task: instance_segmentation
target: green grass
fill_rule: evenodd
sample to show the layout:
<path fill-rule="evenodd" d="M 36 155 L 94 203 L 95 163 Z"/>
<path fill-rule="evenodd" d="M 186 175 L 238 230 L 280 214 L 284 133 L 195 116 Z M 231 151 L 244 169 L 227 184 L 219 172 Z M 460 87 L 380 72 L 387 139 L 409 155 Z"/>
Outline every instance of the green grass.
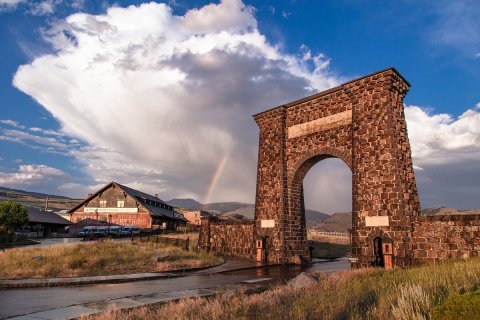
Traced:
<path fill-rule="evenodd" d="M 389 271 L 373 269 L 346 271 L 333 274 L 316 274 L 319 281 L 318 285 L 297 289 L 287 286 L 280 286 L 259 294 L 249 295 L 239 294 L 229 297 L 220 296 L 210 299 L 187 299 L 172 303 L 139 308 L 124 312 L 116 310 L 94 317 L 101 320 L 114 319 L 223 319 L 377 319 L 381 320 L 388 319 L 400 320 L 415 319 L 430 319 L 430 314 L 436 307 L 446 302 L 449 296 L 478 291 L 480 287 L 480 258 L 466 260 L 452 261 L 435 265 Z M 478 320 L 480 309 L 470 310 L 469 317 Z"/>
<path fill-rule="evenodd" d="M 100 241 L 92 243 L 87 243 L 68 246 L 57 246 L 49 248 L 26 248 L 5 250 L 0 255 L 0 279 L 40 278 L 51 277 L 68 277 L 151 272 L 158 272 L 188 268 L 203 267 L 221 264 L 223 260 L 210 254 L 193 252 L 174 247 L 151 243 L 132 244 L 128 242 Z M 156 254 L 166 255 L 165 261 L 157 262 L 151 258 Z"/>

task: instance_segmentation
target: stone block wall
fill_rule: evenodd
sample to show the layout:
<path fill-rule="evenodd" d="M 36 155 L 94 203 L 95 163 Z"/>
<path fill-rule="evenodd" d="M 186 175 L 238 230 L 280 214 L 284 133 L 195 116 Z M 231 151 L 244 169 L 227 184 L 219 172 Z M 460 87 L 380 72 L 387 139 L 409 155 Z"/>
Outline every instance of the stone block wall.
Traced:
<path fill-rule="evenodd" d="M 430 263 L 440 260 L 460 258 L 466 258 L 480 255 L 480 215 L 475 215 L 454 215 L 417 217 L 414 228 L 414 234 L 413 261 L 415 264 Z"/>
<path fill-rule="evenodd" d="M 303 201 L 303 178 L 314 165 L 325 158 L 335 157 L 344 161 L 352 171 L 352 255 L 356 260 L 353 267 L 367 267 L 374 261 L 374 239 L 378 237 L 394 240 L 394 253 L 397 257 L 396 264 L 402 266 L 410 264 L 412 247 L 412 222 L 419 213 L 419 205 L 403 108 L 403 98 L 409 90 L 409 85 L 396 70 L 389 68 L 306 98 L 301 99 L 258 114 L 254 118 L 260 130 L 255 219 L 256 223 L 255 237 L 266 236 L 270 262 L 283 263 L 292 262 L 294 256 L 308 256 Z"/>
<path fill-rule="evenodd" d="M 227 256 L 251 260 L 255 259 L 254 258 L 255 247 L 253 229 L 254 231 L 254 222 L 214 222 L 202 218 L 202 222 L 200 228 L 200 232 L 198 244 L 199 250 L 209 252 L 223 256 Z"/>

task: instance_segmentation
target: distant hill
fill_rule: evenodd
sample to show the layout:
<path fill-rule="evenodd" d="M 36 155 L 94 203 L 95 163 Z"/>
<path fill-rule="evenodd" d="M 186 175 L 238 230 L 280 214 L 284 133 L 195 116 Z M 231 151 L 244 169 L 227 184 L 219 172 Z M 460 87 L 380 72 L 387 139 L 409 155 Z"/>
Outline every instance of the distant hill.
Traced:
<path fill-rule="evenodd" d="M 457 209 L 444 207 L 439 207 L 441 208 L 430 208 L 422 209 L 421 214 L 421 215 L 425 216 L 446 215 L 463 215 L 476 214 L 480 214 L 480 209 L 466 210 Z"/>
<path fill-rule="evenodd" d="M 203 210 L 210 211 L 216 211 L 220 213 L 230 213 L 241 208 L 247 207 L 252 205 L 247 203 L 233 202 L 220 202 L 216 203 L 210 203 L 206 204 L 203 206 Z"/>
<path fill-rule="evenodd" d="M 335 213 L 330 216 L 323 221 L 311 227 L 317 231 L 331 232 L 347 232 L 348 229 L 352 227 L 352 216 L 351 211 L 347 213 Z"/>
<path fill-rule="evenodd" d="M 64 196 L 53 195 L 49 195 L 44 193 L 32 192 L 22 190 L 12 189 L 4 187 L 0 187 L 0 201 L 13 201 L 18 202 L 24 205 L 37 208 L 45 208 L 46 199 L 49 198 L 48 205 L 49 209 L 57 210 L 61 210 L 70 209 L 74 207 L 83 200 L 78 199 L 74 199 Z"/>
<path fill-rule="evenodd" d="M 169 205 L 180 208 L 184 208 L 194 210 L 202 210 L 203 206 L 201 203 L 193 199 L 189 198 L 187 199 L 173 199 L 165 202 Z"/>
<path fill-rule="evenodd" d="M 15 195 L 13 194 L 24 195 L 29 195 L 35 197 L 41 198 L 45 198 L 48 196 L 52 198 L 52 197 L 58 199 L 65 199 L 69 200 L 73 199 L 65 196 L 53 195 L 43 193 L 26 191 L 22 190 L 14 189 L 9 188 L 0 186 L 0 194 L 10 194 Z"/>
<path fill-rule="evenodd" d="M 249 219 L 254 219 L 255 205 L 253 204 L 234 202 L 227 202 L 211 203 L 203 205 L 197 201 L 192 199 L 173 199 L 167 202 L 167 203 L 174 206 L 194 210 L 204 210 L 228 216 L 239 218 L 239 214 Z M 329 217 L 329 215 L 318 211 L 306 209 L 306 213 L 307 227 L 310 227 L 319 223 Z"/>
<path fill-rule="evenodd" d="M 248 218 L 252 219 L 254 218 L 255 206 L 254 204 L 249 204 L 232 211 L 226 212 L 226 214 L 235 215 L 242 215 Z"/>
<path fill-rule="evenodd" d="M 330 215 L 325 213 L 319 212 L 314 210 L 307 209 L 305 210 L 306 222 L 307 229 L 315 225 L 324 221 L 330 217 Z"/>
<path fill-rule="evenodd" d="M 230 213 L 238 209 L 251 205 L 251 204 L 236 202 L 223 202 L 203 204 L 193 199 L 173 199 L 165 202 L 170 205 L 176 207 L 189 209 L 194 210 L 201 210 L 210 211 L 218 213 Z"/>

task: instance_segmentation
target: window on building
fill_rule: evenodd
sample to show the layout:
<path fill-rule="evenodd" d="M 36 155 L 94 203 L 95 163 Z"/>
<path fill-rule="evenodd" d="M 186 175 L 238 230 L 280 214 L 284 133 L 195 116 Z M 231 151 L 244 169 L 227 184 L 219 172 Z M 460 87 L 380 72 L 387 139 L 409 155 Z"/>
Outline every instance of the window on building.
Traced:
<path fill-rule="evenodd" d="M 107 205 L 107 201 L 105 200 L 100 200 L 100 202 L 99 206 L 102 207 L 106 207 Z"/>
<path fill-rule="evenodd" d="M 119 208 L 123 208 L 124 206 L 124 202 L 126 201 L 122 200 L 118 200 L 117 203 L 117 207 Z"/>

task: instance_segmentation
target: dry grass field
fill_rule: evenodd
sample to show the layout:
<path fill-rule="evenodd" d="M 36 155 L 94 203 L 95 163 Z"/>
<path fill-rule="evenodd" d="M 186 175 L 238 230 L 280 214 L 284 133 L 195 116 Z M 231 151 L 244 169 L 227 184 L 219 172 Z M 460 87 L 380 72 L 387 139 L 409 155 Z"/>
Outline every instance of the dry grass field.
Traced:
<path fill-rule="evenodd" d="M 466 260 L 452 261 L 435 265 L 389 271 L 373 269 L 346 271 L 333 274 L 316 274 L 319 284 L 305 288 L 297 289 L 287 285 L 283 285 L 259 294 L 250 295 L 240 294 L 228 297 L 220 296 L 210 299 L 187 299 L 165 304 L 138 308 L 127 311 L 114 310 L 101 315 L 85 318 L 99 320 L 124 319 L 128 320 L 145 319 L 272 319 L 395 319 L 399 320 L 422 319 L 480 319 L 480 300 L 469 300 L 465 311 L 453 311 L 453 317 L 445 317 L 445 312 L 439 317 L 435 317 L 435 310 L 445 305 L 448 297 L 480 297 L 478 290 L 480 286 L 480 258 Z M 457 308 L 465 309 L 465 305 L 457 305 Z"/>
<path fill-rule="evenodd" d="M 43 248 L 30 248 L 12 249 L 0 252 L 0 279 L 40 278 L 51 277 L 69 277 L 88 276 L 150 272 L 160 272 L 188 268 L 204 267 L 221 264 L 224 260 L 210 254 L 188 251 L 175 247 L 152 243 L 142 243 L 118 242 L 107 240 L 66 246 L 59 246 Z M 153 259 L 154 255 L 160 256 L 162 261 L 158 262 Z"/>

